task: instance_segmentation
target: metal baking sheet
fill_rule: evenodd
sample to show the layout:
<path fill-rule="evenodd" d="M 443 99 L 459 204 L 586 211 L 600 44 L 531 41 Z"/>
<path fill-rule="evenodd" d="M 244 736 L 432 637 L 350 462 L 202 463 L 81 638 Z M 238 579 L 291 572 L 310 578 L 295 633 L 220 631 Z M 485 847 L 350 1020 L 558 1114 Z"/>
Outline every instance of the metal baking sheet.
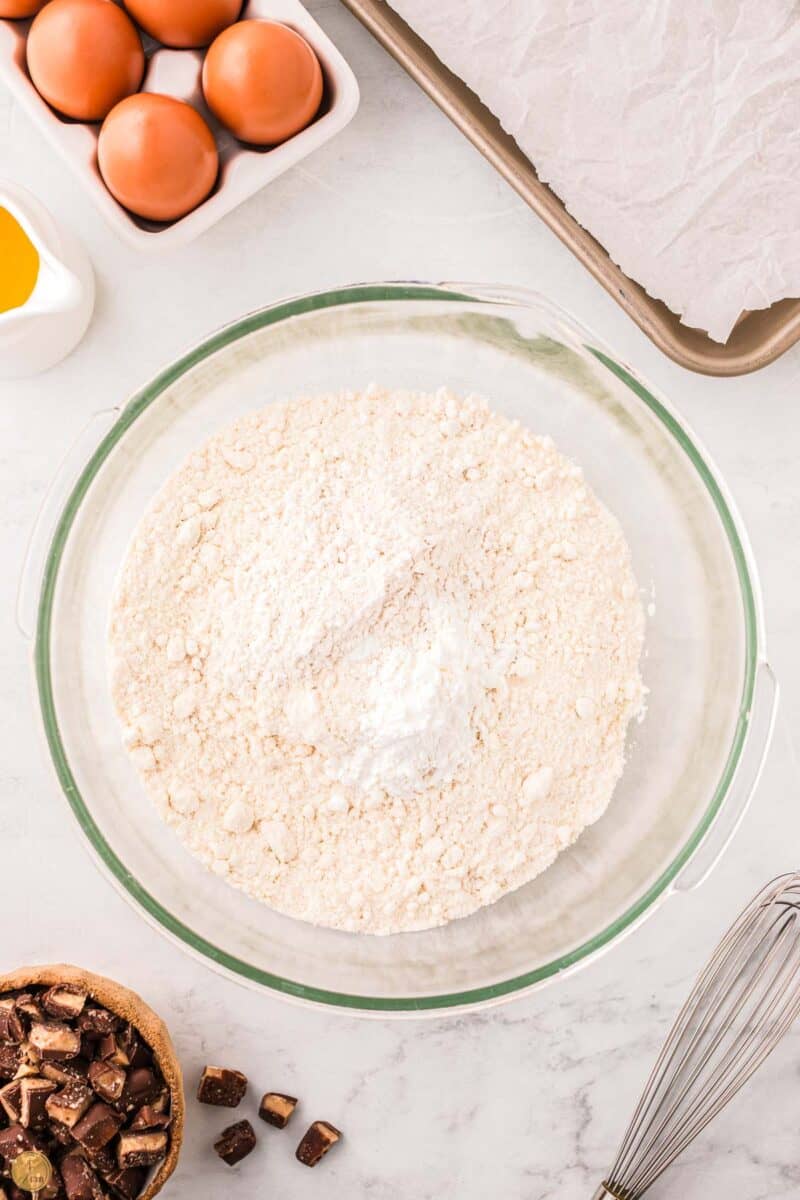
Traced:
<path fill-rule="evenodd" d="M 556 194 L 538 179 L 535 169 L 497 120 L 464 83 L 445 67 L 429 47 L 383 0 L 342 0 L 345 4 L 489 161 L 623 308 L 655 345 L 676 362 L 693 371 L 716 376 L 733 376 L 752 372 L 772 362 L 800 339 L 800 299 L 785 299 L 764 310 L 743 313 L 726 344 L 715 343 L 705 332 L 687 327 L 661 302 L 652 298 L 613 263 L 605 249 L 571 217 Z"/>

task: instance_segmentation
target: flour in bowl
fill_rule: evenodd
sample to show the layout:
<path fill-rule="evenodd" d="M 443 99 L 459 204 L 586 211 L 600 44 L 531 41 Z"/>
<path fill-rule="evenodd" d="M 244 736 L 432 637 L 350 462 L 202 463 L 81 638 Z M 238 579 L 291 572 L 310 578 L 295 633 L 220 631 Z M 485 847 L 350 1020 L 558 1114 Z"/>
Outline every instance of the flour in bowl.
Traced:
<path fill-rule="evenodd" d="M 578 467 L 559 454 L 552 442 L 491 411 L 482 399 L 372 389 L 280 402 L 238 420 L 191 455 L 158 495 L 134 536 L 117 586 L 110 628 L 111 687 L 131 756 L 166 822 L 201 860 L 229 882 L 291 916 L 337 928 L 379 934 L 427 928 L 470 913 L 533 878 L 603 813 L 622 772 L 627 725 L 643 704 L 639 665 L 645 619 L 621 528 L 588 488 Z"/>

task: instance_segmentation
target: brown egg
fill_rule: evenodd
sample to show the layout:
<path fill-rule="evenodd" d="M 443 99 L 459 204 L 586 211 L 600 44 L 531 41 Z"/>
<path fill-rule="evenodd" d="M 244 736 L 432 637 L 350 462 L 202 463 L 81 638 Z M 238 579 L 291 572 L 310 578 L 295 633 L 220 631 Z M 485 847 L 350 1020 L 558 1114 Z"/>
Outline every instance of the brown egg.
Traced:
<path fill-rule="evenodd" d="M 285 140 L 308 125 L 318 111 L 322 96 L 323 80 L 320 64 L 312 48 L 302 37 L 287 26 L 275 22 L 253 19 L 234 24 L 220 34 L 210 47 L 203 66 L 202 85 L 208 106 L 221 122 L 240 140 L 259 145 L 271 145 Z"/>
<path fill-rule="evenodd" d="M 101 129 L 98 142 L 98 164 L 105 184 L 120 204 L 141 217 L 156 221 L 171 221 L 182 217 L 202 202 L 214 187 L 218 171 L 218 155 L 214 137 L 205 120 L 187 103 L 165 95 L 143 93 L 121 101 L 107 117 Z"/>
<path fill-rule="evenodd" d="M 242 8 L 242 0 L 124 0 L 125 8 L 144 30 L 164 45 L 175 48 L 206 47 L 221 31 L 238 19 Z"/>
<path fill-rule="evenodd" d="M 27 18 L 36 14 L 43 6 L 46 0 L 0 0 L 0 18 L 9 18 L 14 19 Z"/>
<path fill-rule="evenodd" d="M 144 74 L 145 60 L 140 36 L 130 18 L 111 0 L 50 0 L 35 18 L 28 35 L 27 60 L 30 76 L 39 93 L 60 113 L 78 120 L 90 122 L 102 120 L 118 101 L 138 90 Z"/>

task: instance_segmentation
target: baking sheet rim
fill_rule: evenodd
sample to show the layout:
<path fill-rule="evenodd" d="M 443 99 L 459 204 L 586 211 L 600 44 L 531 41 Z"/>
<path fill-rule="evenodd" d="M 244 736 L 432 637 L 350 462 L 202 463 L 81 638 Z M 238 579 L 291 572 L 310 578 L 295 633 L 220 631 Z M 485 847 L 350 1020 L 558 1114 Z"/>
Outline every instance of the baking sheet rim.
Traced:
<path fill-rule="evenodd" d="M 602 246 L 569 213 L 554 192 L 536 176 L 535 169 L 497 120 L 468 87 L 445 67 L 430 48 L 384 0 L 342 0 L 353 13 L 571 251 L 656 346 L 681 366 L 696 372 L 716 376 L 735 376 L 755 371 L 774 361 L 800 339 L 800 298 L 779 301 L 766 309 L 743 315 L 726 344 L 715 343 L 706 333 L 683 325 L 662 301 L 656 300 L 622 272 Z"/>

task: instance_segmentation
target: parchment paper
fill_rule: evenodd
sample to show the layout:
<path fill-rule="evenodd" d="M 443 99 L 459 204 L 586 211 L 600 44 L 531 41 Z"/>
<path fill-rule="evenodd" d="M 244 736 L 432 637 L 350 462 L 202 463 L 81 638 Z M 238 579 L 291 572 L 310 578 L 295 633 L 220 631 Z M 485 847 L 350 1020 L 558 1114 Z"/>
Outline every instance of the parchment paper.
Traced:
<path fill-rule="evenodd" d="M 623 271 L 690 324 L 724 343 L 742 310 L 763 308 L 782 298 L 800 296 L 800 0 L 390 0 L 395 9 L 485 102 L 581 225 L 597 238 Z"/>

